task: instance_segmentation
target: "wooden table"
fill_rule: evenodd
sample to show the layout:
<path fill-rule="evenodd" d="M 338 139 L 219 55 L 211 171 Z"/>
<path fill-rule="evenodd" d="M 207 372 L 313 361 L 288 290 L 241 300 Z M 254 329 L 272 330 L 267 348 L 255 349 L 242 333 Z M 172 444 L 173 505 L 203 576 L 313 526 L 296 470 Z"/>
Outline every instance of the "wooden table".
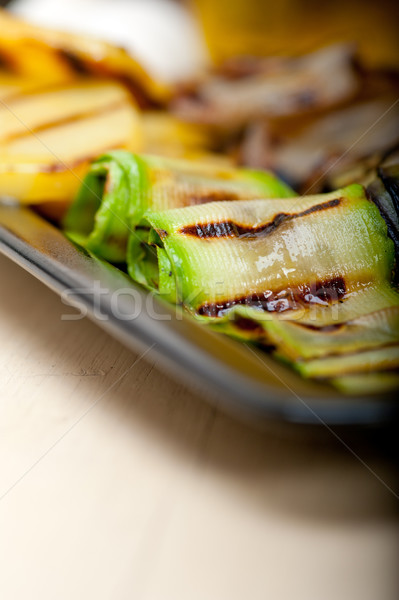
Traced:
<path fill-rule="evenodd" d="M 395 471 L 385 436 L 345 436 L 347 447 L 326 431 L 317 432 L 274 424 L 263 434 L 224 415 L 157 370 L 157 365 L 135 356 L 87 320 L 62 321 L 61 314 L 70 312 L 53 293 L 10 261 L 0 256 L 1 297 L 0 302 L 0 596 L 1 600 L 287 600 L 396 600 L 399 548 L 397 499 L 392 492 L 395 487 Z"/>

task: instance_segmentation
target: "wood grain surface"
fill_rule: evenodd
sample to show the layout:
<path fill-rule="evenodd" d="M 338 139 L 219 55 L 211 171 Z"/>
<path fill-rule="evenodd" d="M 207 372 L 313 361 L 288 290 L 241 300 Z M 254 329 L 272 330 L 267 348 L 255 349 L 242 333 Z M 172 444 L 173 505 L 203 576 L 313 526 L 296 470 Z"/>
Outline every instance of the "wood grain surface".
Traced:
<path fill-rule="evenodd" d="M 398 502 L 393 443 L 389 433 L 358 434 L 338 432 L 342 442 L 328 431 L 273 424 L 263 433 L 231 419 L 159 371 L 152 361 L 134 355 L 87 320 L 65 321 L 60 316 L 70 312 L 52 292 L 4 257 L 0 257 L 0 592 L 1 600 L 287 600 L 396 600 L 399 550 Z"/>

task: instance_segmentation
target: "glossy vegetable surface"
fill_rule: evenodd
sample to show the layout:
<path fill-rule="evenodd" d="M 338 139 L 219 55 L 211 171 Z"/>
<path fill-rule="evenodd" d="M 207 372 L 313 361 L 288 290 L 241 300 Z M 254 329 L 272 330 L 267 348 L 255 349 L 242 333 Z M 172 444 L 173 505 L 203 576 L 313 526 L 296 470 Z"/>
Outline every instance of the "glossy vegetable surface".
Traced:
<path fill-rule="evenodd" d="M 85 178 L 75 202 L 71 207 L 65 219 L 65 228 L 74 239 L 102 257 L 115 262 L 124 262 L 126 258 L 127 244 L 130 234 L 136 234 L 136 230 L 145 212 L 149 209 L 157 211 L 207 203 L 217 200 L 237 200 L 267 196 L 272 197 L 288 196 L 292 194 L 291 189 L 270 173 L 243 169 L 237 169 L 190 161 L 168 159 L 152 156 L 140 156 L 121 151 L 115 151 L 102 156 L 92 164 L 89 172 Z"/>
<path fill-rule="evenodd" d="M 381 171 L 381 177 L 366 191 L 362 185 L 354 184 L 330 193 L 299 197 L 271 174 L 241 169 L 224 169 L 214 166 L 116 151 L 105 155 L 93 163 L 76 200 L 66 217 L 66 227 L 71 237 L 108 261 L 126 264 L 130 276 L 149 290 L 174 303 L 181 304 L 203 325 L 270 350 L 305 377 L 328 381 L 346 393 L 365 393 L 369 381 L 370 391 L 390 389 L 398 384 L 399 353 L 399 294 L 394 284 L 397 211 L 396 191 L 397 174 L 395 169 Z"/>
<path fill-rule="evenodd" d="M 394 261 L 394 244 L 387 234 L 387 226 L 376 206 L 368 199 L 362 186 L 353 185 L 333 193 L 306 197 L 217 203 L 147 214 L 148 230 L 143 229 L 140 240 L 131 237 L 129 263 L 132 277 L 171 301 L 182 303 L 197 318 L 224 333 L 271 348 L 279 358 L 293 365 L 303 376 L 333 381 L 339 375 L 338 386 L 350 392 L 350 381 L 346 378 L 371 373 L 392 373 L 399 368 L 399 294 L 391 284 Z M 388 387 L 387 380 L 381 375 L 379 382 L 382 387 Z"/>

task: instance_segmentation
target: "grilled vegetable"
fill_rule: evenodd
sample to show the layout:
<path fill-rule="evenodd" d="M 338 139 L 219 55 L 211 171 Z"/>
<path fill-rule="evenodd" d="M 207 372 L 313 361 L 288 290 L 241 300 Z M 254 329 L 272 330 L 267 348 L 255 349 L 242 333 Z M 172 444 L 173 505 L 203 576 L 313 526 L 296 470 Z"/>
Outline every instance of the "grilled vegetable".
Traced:
<path fill-rule="evenodd" d="M 69 235 L 77 241 L 102 257 L 113 262 L 125 262 L 128 237 L 132 234 L 132 245 L 146 230 L 138 229 L 144 213 L 149 209 L 157 211 L 167 209 L 207 203 L 217 200 L 237 200 L 264 196 L 277 197 L 292 195 L 293 191 L 269 173 L 249 170 L 228 168 L 182 160 L 178 161 L 151 156 L 140 156 L 121 151 L 115 151 L 101 157 L 92 164 L 75 201 L 66 215 L 64 226 Z M 131 265 L 131 271 L 135 271 L 135 266 Z"/>
<path fill-rule="evenodd" d="M 368 186 L 367 191 L 369 196 L 378 208 L 387 225 L 388 235 L 393 240 L 395 248 L 396 269 L 395 278 L 396 284 L 399 280 L 399 211 L 399 196 L 398 192 L 399 172 L 398 166 L 394 166 L 386 169 L 380 169 L 380 178 L 376 179 Z"/>
<path fill-rule="evenodd" d="M 143 113 L 142 118 L 145 142 L 145 152 L 150 154 L 180 158 L 189 158 L 207 153 L 214 149 L 215 143 L 214 137 L 210 131 L 203 126 L 184 122 L 179 120 L 169 113 L 162 111 L 147 111 Z M 227 157 L 219 155 L 218 160 L 227 160 Z"/>
<path fill-rule="evenodd" d="M 399 371 L 399 344 L 397 344 L 356 353 L 352 354 L 348 353 L 341 355 L 324 357 L 320 359 L 315 359 L 307 361 L 297 361 L 296 367 L 300 373 L 306 377 L 321 378 L 330 378 L 335 376 L 356 375 L 373 371 L 381 372 L 388 371 Z"/>
<path fill-rule="evenodd" d="M 376 393 L 381 393 L 399 389 L 399 373 L 387 372 L 378 373 L 363 373 L 359 375 L 354 375 L 338 376 L 334 378 L 334 386 L 342 392 L 346 394 L 353 394 L 364 395 Z"/>
<path fill-rule="evenodd" d="M 399 328 L 399 318 L 398 293 L 389 286 L 384 285 L 359 291 L 328 310 L 303 310 L 295 315 L 272 312 L 260 314 L 259 310 L 245 306 L 234 307 L 226 316 L 214 320 L 214 327 L 224 331 L 237 338 L 260 343 L 277 348 L 280 356 L 292 361 L 300 359 L 312 359 L 331 354 L 353 353 L 383 345 L 395 344 L 398 340 Z M 367 313 L 370 304 L 376 310 Z"/>
<path fill-rule="evenodd" d="M 330 194 L 285 199 L 283 204 L 273 199 L 234 203 L 221 202 L 147 214 L 147 220 L 153 229 L 150 244 L 158 234 L 158 246 L 165 251 L 172 263 L 179 292 L 178 297 L 194 312 L 210 316 L 221 316 L 226 310 L 238 304 L 253 305 L 271 312 L 283 312 L 294 309 L 299 299 L 309 294 L 309 304 L 322 304 L 324 292 L 336 295 L 335 301 L 373 281 L 389 279 L 391 273 L 393 256 L 392 242 L 386 237 L 386 226 L 375 206 L 368 201 L 361 186 L 354 185 Z M 357 245 L 347 231 L 356 231 Z M 173 257 L 179 257 L 175 265 Z"/>
<path fill-rule="evenodd" d="M 156 290 L 168 300 L 182 302 L 193 315 L 217 329 L 242 339 L 275 348 L 276 355 L 292 364 L 304 376 L 332 380 L 339 375 L 341 388 L 345 386 L 342 376 L 357 376 L 361 373 L 392 370 L 398 368 L 399 322 L 399 293 L 390 285 L 394 261 L 394 245 L 387 235 L 387 227 L 376 206 L 368 200 L 361 185 L 353 185 L 333 193 L 308 197 L 215 203 L 172 210 L 147 213 L 139 238 L 130 237 L 128 260 L 131 275 L 151 290 Z M 381 386 L 387 386 L 382 377 Z"/>
<path fill-rule="evenodd" d="M 24 77 L 10 73 L 0 68 L 0 102 L 4 102 L 11 98 L 27 92 L 30 92 L 41 87 L 40 82 L 28 77 Z"/>
<path fill-rule="evenodd" d="M 177 116 L 193 124 L 203 124 L 217 133 L 219 148 L 232 155 L 240 164 L 251 168 L 272 170 L 280 175 L 299 193 L 308 194 L 337 189 L 355 182 L 364 183 L 361 176 L 365 166 L 372 170 L 388 149 L 399 142 L 398 71 L 372 67 L 363 63 L 353 45 L 340 44 L 322 48 L 306 55 L 289 58 L 278 56 L 263 58 L 251 56 L 235 57 L 178 90 L 171 107 Z"/>
<path fill-rule="evenodd" d="M 47 84 L 64 83 L 70 82 L 83 76 L 110 77 L 118 79 L 128 86 L 140 106 L 149 106 L 162 104 L 170 97 L 170 90 L 152 79 L 144 69 L 123 49 L 90 37 L 56 31 L 25 23 L 0 8 L 0 64 L 9 71 Z"/>
<path fill-rule="evenodd" d="M 138 111 L 125 88 L 115 82 L 99 81 L 82 81 L 72 85 L 57 86 L 8 97 L 0 103 L 0 196 L 13 196 L 23 202 L 34 203 L 57 200 L 72 200 L 91 161 L 103 150 L 122 147 L 138 151 L 142 144 L 142 134 Z"/>
<path fill-rule="evenodd" d="M 388 193 L 392 199 L 393 206 L 396 212 L 396 224 L 399 219 L 399 164 L 394 164 L 389 166 L 379 168 L 378 173 L 379 177 Z"/>
<path fill-rule="evenodd" d="M 310 193 L 341 187 L 359 180 L 356 167 L 367 165 L 367 161 L 399 142 L 399 108 L 396 101 L 397 94 L 375 100 L 364 101 L 338 109 L 327 114 L 317 115 L 305 128 L 299 119 L 296 127 L 291 123 L 284 132 L 274 132 L 268 124 L 259 122 L 247 129 L 242 147 L 241 159 L 244 164 L 258 168 L 267 168 L 284 175 L 295 189 Z"/>
<path fill-rule="evenodd" d="M 326 109 L 349 99 L 355 94 L 358 88 L 358 80 L 353 64 L 353 47 L 345 44 L 323 48 L 306 56 L 294 58 L 267 59 L 259 61 L 258 68 L 241 78 L 235 78 L 219 76 L 210 76 L 207 80 L 200 82 L 193 95 L 191 89 L 187 95 L 182 95 L 175 100 L 174 109 L 177 115 L 186 120 L 237 129 L 254 119 L 262 117 L 279 117 L 306 114 L 313 110 Z"/>

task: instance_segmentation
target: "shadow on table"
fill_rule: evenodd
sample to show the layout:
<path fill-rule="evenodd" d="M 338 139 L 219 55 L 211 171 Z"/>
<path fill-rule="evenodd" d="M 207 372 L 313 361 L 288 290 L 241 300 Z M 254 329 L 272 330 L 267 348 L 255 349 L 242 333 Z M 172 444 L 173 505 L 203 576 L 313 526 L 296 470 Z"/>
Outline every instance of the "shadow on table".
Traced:
<path fill-rule="evenodd" d="M 16 337 L 19 330 L 32 336 L 36 350 L 50 365 L 61 351 L 64 374 L 88 373 L 92 367 L 93 349 L 101 346 L 107 349 L 96 359 L 102 368 L 97 377 L 87 378 L 86 386 L 99 386 L 98 377 L 102 377 L 98 397 L 103 396 L 98 406 L 120 419 L 124 427 L 141 427 L 166 452 L 202 470 L 206 477 L 221 477 L 242 502 L 297 516 L 344 521 L 396 520 L 398 512 L 398 442 L 393 427 L 382 430 L 333 430 L 322 427 L 304 427 L 271 422 L 263 432 L 223 414 L 184 387 L 153 368 L 153 364 L 141 362 L 123 376 L 124 371 L 134 362 L 135 356 L 86 319 L 78 321 L 61 321 L 60 316 L 64 309 L 57 297 L 26 273 L 1 256 L 0 271 L 3 282 L 12 287 L 12 297 L 19 299 L 10 303 L 4 286 L 0 299 L 0 314 L 12 323 Z M 74 341 L 83 351 L 83 365 L 67 336 L 74 336 Z M 39 327 L 44 318 L 52 327 Z"/>

